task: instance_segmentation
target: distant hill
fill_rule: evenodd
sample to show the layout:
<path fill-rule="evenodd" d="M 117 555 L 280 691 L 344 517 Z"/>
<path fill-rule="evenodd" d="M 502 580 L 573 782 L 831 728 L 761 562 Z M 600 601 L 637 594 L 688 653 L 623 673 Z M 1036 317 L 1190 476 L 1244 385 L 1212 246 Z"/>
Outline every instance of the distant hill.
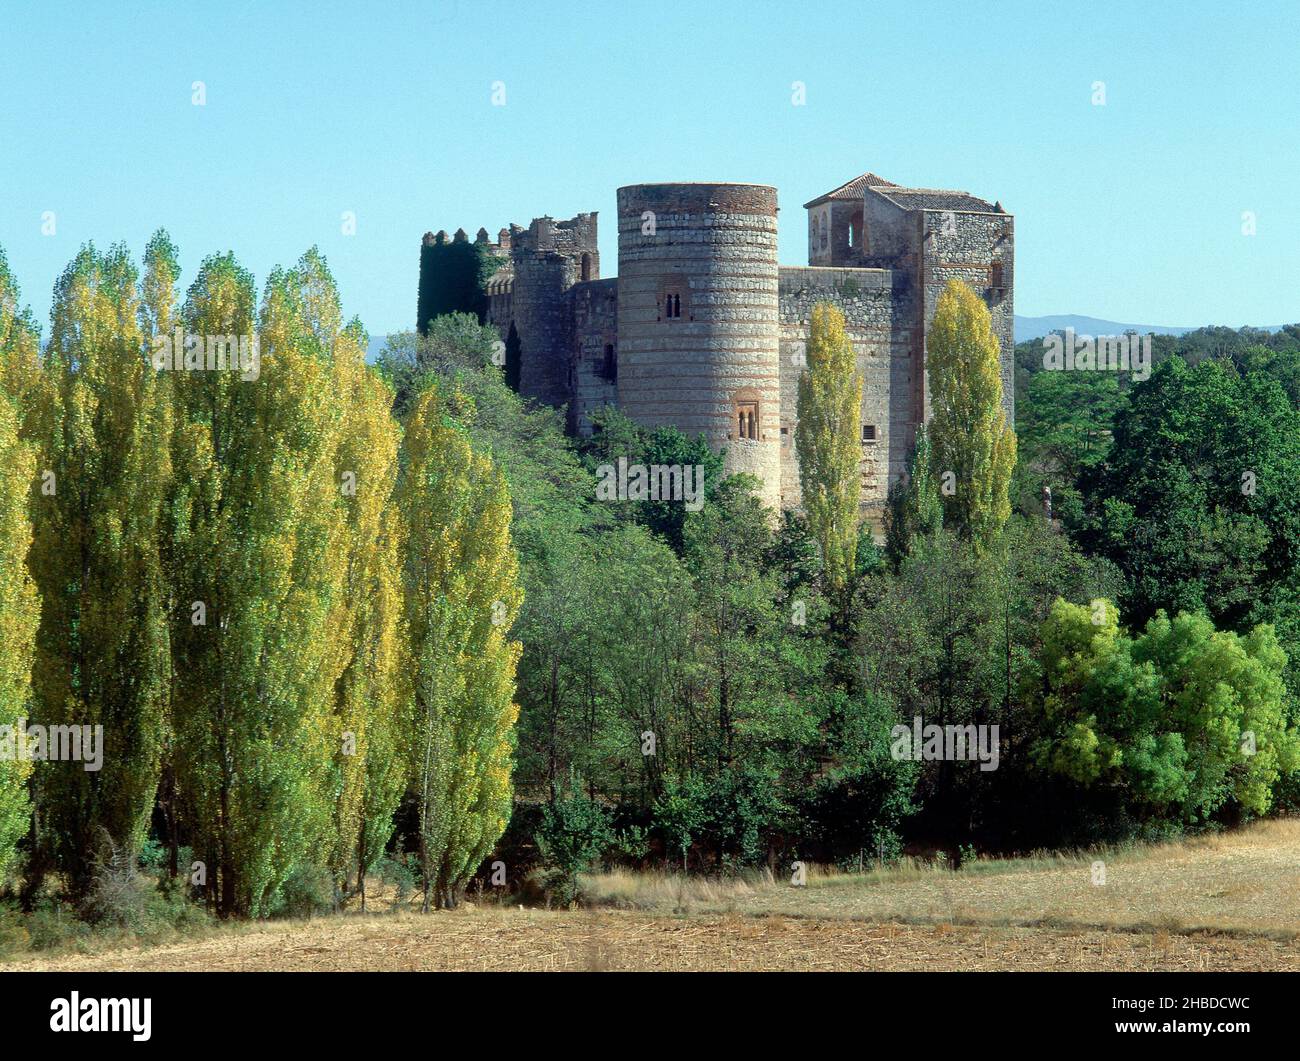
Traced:
<path fill-rule="evenodd" d="M 1055 331 L 1072 327 L 1077 334 L 1104 335 L 1122 334 L 1128 331 L 1135 331 L 1142 334 L 1182 335 L 1195 327 L 1173 327 L 1122 323 L 1081 315 L 1062 314 L 1037 317 L 1024 317 L 1016 315 L 1014 321 L 1015 342 L 1020 342 L 1048 335 Z"/>
<path fill-rule="evenodd" d="M 1169 335 L 1180 336 L 1201 326 L 1180 327 L 1122 323 L 1087 316 L 1066 314 L 1035 317 L 1024 317 L 1016 315 L 1014 319 L 1014 335 L 1017 343 L 1044 336 L 1058 330 L 1073 328 L 1076 334 L 1101 335 L 1113 335 L 1133 331 L 1143 334 Z M 1260 326 L 1265 331 L 1278 331 L 1281 326 Z"/>

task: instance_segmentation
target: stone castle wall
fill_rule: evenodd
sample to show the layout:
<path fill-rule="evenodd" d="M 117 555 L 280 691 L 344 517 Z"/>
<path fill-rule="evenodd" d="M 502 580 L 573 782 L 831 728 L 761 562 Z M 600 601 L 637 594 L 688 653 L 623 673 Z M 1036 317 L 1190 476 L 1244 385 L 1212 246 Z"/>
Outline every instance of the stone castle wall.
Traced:
<path fill-rule="evenodd" d="M 573 401 L 569 413 L 570 427 L 582 434 L 589 434 L 592 428 L 591 415 L 605 406 L 618 406 L 617 368 L 618 364 L 618 280 L 609 279 L 577 284 L 572 292 L 572 300 L 575 336 Z"/>
<path fill-rule="evenodd" d="M 855 192 L 862 178 L 808 204 L 809 267 L 777 267 L 777 194 L 769 186 L 721 183 L 639 184 L 617 190 L 619 277 L 600 280 L 595 212 L 560 221 L 547 217 L 501 230 L 496 244 L 480 228 L 477 240 L 501 265 L 487 283 L 486 318 L 505 339 L 512 323 L 520 340 L 520 393 L 567 409 L 570 430 L 589 434 L 594 412 L 612 404 L 646 427 L 673 425 L 689 435 L 703 434 L 715 451 L 725 452 L 725 470 L 756 475 L 766 504 L 788 508 L 801 505 L 797 453 L 797 395 L 815 303 L 828 301 L 841 309 L 863 381 L 861 456 L 863 514 L 878 522 L 889 486 L 904 474 L 917 428 L 929 415 L 924 346 L 941 291 L 951 279 L 962 279 L 986 300 L 1002 348 L 1003 404 L 1014 421 L 1014 220 L 999 207 L 963 193 L 875 185 Z"/>
<path fill-rule="evenodd" d="M 794 439 L 797 420 L 798 379 L 805 365 L 813 305 L 829 301 L 843 313 L 863 384 L 861 420 L 863 427 L 874 428 L 874 438 L 860 439 L 863 502 L 868 514 L 877 514 L 889 485 L 904 470 L 918 421 L 916 407 L 905 398 L 912 393 L 917 366 L 914 318 L 915 291 L 908 274 L 884 269 L 781 267 L 780 274 L 782 437 L 782 503 L 786 508 L 800 505 L 799 474 Z"/>
<path fill-rule="evenodd" d="M 767 186 L 723 184 L 655 184 L 618 189 L 618 399 L 621 410 L 646 426 L 674 425 L 687 434 L 702 434 L 715 451 L 725 451 L 725 472 L 755 474 L 767 505 L 780 505 L 780 411 L 776 189 Z M 736 420 L 756 411 L 756 427 Z"/>
<path fill-rule="evenodd" d="M 1010 215 L 927 210 L 918 214 L 918 225 L 925 230 L 921 238 L 921 272 L 924 295 L 924 322 L 927 333 L 943 289 L 953 279 L 962 280 L 985 298 L 990 307 L 993 331 L 1000 341 L 1003 396 L 1003 406 L 1009 423 L 1014 423 L 1014 222 Z M 1001 294 L 993 290 L 994 261 L 1001 265 Z M 927 417 L 929 412 L 928 392 L 924 401 Z"/>

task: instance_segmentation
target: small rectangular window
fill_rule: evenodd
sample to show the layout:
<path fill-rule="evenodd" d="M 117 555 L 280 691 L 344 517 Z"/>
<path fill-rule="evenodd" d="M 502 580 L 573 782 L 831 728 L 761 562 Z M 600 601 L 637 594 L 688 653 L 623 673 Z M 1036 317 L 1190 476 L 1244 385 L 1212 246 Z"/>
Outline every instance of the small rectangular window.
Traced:
<path fill-rule="evenodd" d="M 861 433 L 863 442 L 873 442 L 877 441 L 877 432 L 876 425 L 863 425 Z"/>

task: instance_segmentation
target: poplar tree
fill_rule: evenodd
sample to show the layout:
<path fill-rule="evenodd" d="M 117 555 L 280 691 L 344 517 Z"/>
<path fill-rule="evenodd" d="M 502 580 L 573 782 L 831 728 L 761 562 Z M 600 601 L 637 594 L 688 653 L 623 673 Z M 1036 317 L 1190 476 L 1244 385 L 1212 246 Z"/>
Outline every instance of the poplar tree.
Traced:
<path fill-rule="evenodd" d="M 927 341 L 927 365 L 931 406 L 932 469 L 945 498 L 945 523 L 981 547 L 989 545 L 1000 532 L 1010 515 L 1009 484 L 1016 457 L 1016 440 L 1003 408 L 999 341 L 992 331 L 990 312 L 982 299 L 966 284 L 953 279 L 941 294 Z"/>
<path fill-rule="evenodd" d="M 332 664 L 340 675 L 334 685 L 335 769 L 333 788 L 337 792 L 329 862 L 337 883 L 346 892 L 353 869 L 364 907 L 366 870 L 381 857 L 393 830 L 393 816 L 405 782 L 405 752 L 397 684 L 398 630 L 402 603 L 398 550 L 401 525 L 390 503 L 395 484 L 400 430 L 391 415 L 394 393 L 365 363 L 366 337 L 359 323 L 353 320 L 333 344 L 334 389 L 344 402 L 344 418 L 336 465 L 346 532 L 343 582 L 329 626 L 341 635 L 334 641 L 341 656 Z"/>
<path fill-rule="evenodd" d="M 168 663 L 158 539 L 160 505 L 170 473 L 166 444 L 170 414 L 147 363 L 138 314 L 137 273 L 124 247 L 116 245 L 103 255 L 89 245 L 80 251 L 56 285 L 46 363 L 55 395 L 44 451 L 47 476 L 36 496 L 31 569 L 43 600 L 33 679 L 37 720 L 45 725 L 102 726 L 102 767 L 90 771 L 79 761 L 40 762 L 34 784 L 41 819 L 38 843 L 67 874 L 73 895 L 86 896 L 99 850 L 106 840 L 133 859 L 145 836 L 157 788 L 164 735 Z"/>
<path fill-rule="evenodd" d="M 267 280 L 260 313 L 260 363 L 254 380 L 232 369 L 177 373 L 176 387 L 184 418 L 174 437 L 178 476 L 185 484 L 174 492 L 170 514 L 177 536 L 173 566 L 179 580 L 179 614 L 173 615 L 177 657 L 174 709 L 177 781 L 197 856 L 216 874 L 210 899 L 224 914 L 266 914 L 293 869 L 328 847 L 336 739 L 334 687 L 347 631 L 331 626 L 342 584 L 346 520 L 335 475 L 342 416 L 331 360 L 340 325 L 337 293 L 322 257 L 310 250 L 293 270 L 276 269 Z M 253 279 L 227 254 L 206 260 L 187 296 L 185 330 L 194 336 L 253 336 Z"/>
<path fill-rule="evenodd" d="M 168 617 L 168 663 L 166 718 L 158 800 L 164 819 L 169 854 L 167 870 L 174 879 L 178 872 L 179 832 L 171 699 L 176 686 L 171 633 L 177 606 L 173 548 L 175 526 L 172 517 L 177 481 L 173 479 L 168 483 L 162 502 L 159 527 L 159 560 L 162 576 L 164 614 Z M 146 246 L 138 318 L 151 369 L 160 340 L 174 341 L 174 328 L 178 321 L 177 292 L 180 271 L 178 250 L 164 229 L 155 232 Z M 176 375 L 172 372 L 159 372 L 155 378 L 159 399 L 175 411 L 176 399 Z M 172 438 L 159 441 L 167 446 L 170 457 L 174 448 Z M 172 415 L 172 426 L 182 419 Z"/>
<path fill-rule="evenodd" d="M 36 464 L 34 447 L 19 441 L 19 419 L 9 398 L 0 393 L 0 466 L 5 472 L 0 478 L 0 643 L 5 647 L 0 656 L 0 726 L 7 727 L 0 741 L 0 841 L 0 888 L 14 862 L 16 843 L 27 833 L 31 817 L 26 785 L 33 764 L 17 753 L 16 728 L 22 725 L 28 713 L 35 636 L 40 614 L 39 598 L 27 568 L 27 556 L 33 537 L 28 512 L 29 486 Z M 0 307 L 5 297 L 0 291 Z"/>
<path fill-rule="evenodd" d="M 411 783 L 419 813 L 420 851 L 424 880 L 424 909 L 454 906 L 463 886 L 503 832 L 510 814 L 514 726 L 519 709 L 514 702 L 516 668 L 522 647 L 508 636 L 522 603 L 517 557 L 511 541 L 511 500 L 504 477 L 490 459 L 473 452 L 465 436 L 444 421 L 436 390 L 430 386 L 416 401 L 405 428 L 403 472 L 396 499 L 405 525 L 404 576 L 408 690 L 411 718 Z"/>
<path fill-rule="evenodd" d="M 20 289 L 9 268 L 4 251 L 0 247 L 0 386 L 13 401 L 19 420 L 19 433 L 23 441 L 35 444 L 39 455 L 50 434 L 53 409 L 53 394 L 49 379 L 42 367 L 40 357 L 40 333 L 30 310 L 20 306 Z"/>
<path fill-rule="evenodd" d="M 814 305 L 807 349 L 807 371 L 801 375 L 798 387 L 798 425 L 796 447 L 800 467 L 803 505 L 811 532 L 821 548 L 826 580 L 833 593 L 843 591 L 854 572 L 858 531 L 861 402 L 863 384 L 841 312 L 828 302 Z"/>
<path fill-rule="evenodd" d="M 29 497 L 36 484 L 39 444 L 51 409 L 48 384 L 39 362 L 39 332 L 29 311 L 20 307 L 20 291 L 0 247 L 0 467 L 5 473 L 0 478 L 0 646 L 0 726 L 8 726 L 12 743 L 4 748 L 9 754 L 0 758 L 0 888 L 15 861 L 15 844 L 29 831 L 31 814 L 27 788 L 32 769 L 31 761 L 17 756 L 16 727 L 24 723 L 31 709 L 31 679 L 35 637 L 40 615 L 40 601 L 27 564 L 32 537 Z"/>

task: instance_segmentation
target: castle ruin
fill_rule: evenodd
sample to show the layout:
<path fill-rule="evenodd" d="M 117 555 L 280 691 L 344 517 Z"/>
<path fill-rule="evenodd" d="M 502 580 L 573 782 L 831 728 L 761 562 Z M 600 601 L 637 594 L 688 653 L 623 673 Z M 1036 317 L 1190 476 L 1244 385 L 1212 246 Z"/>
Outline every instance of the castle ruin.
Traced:
<path fill-rule="evenodd" d="M 601 280 L 595 212 L 560 221 L 545 216 L 501 231 L 495 244 L 481 228 L 476 239 L 494 271 L 486 280 L 484 316 L 506 338 L 513 324 L 519 343 L 519 389 L 523 396 L 566 408 L 571 431 L 590 433 L 592 413 L 610 404 L 646 427 L 670 425 L 708 440 L 729 473 L 748 472 L 759 478 L 765 503 L 778 508 L 799 507 L 801 490 L 795 447 L 797 393 L 814 304 L 828 301 L 842 310 L 863 381 L 861 463 L 863 514 L 878 520 L 889 485 L 903 474 L 918 426 L 927 419 L 926 340 L 939 295 L 950 280 L 960 278 L 986 299 L 1002 352 L 1003 399 L 1009 423 L 1013 420 L 1014 218 L 1001 207 L 964 192 L 902 187 L 868 172 L 804 204 L 808 220 L 808 266 L 777 265 L 777 192 L 771 186 L 729 183 L 632 184 L 617 191 L 618 277 Z M 426 234 L 425 245 L 447 239 Z"/>

